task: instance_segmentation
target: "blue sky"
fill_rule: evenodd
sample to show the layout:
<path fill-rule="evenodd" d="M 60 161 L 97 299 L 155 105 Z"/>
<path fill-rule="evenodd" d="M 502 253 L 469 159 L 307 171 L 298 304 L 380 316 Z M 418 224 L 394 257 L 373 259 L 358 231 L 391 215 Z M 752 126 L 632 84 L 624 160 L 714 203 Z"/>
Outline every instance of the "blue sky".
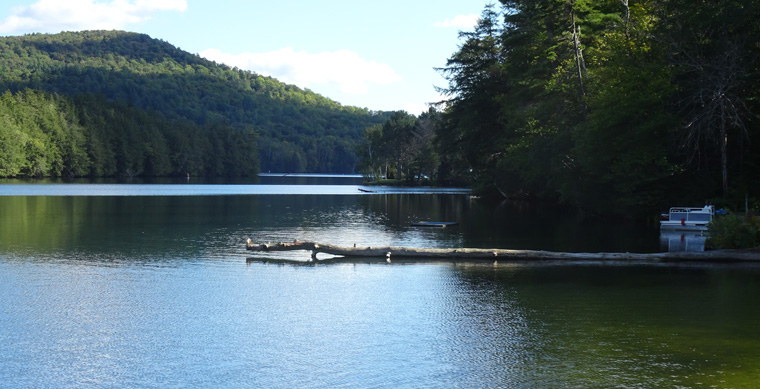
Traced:
<path fill-rule="evenodd" d="M 307 88 L 343 104 L 378 110 L 405 110 L 416 115 L 426 110 L 426 103 L 440 99 L 433 86 L 446 87 L 446 81 L 433 68 L 442 66 L 459 45 L 458 32 L 471 30 L 488 0 L 390 0 L 366 2 L 350 0 L 293 1 L 193 0 L 7 0 L 0 5 L 0 35 L 9 36 L 37 32 L 48 33 L 97 29 L 114 29 L 144 33 L 215 61 L 273 77 L 284 82 Z"/>

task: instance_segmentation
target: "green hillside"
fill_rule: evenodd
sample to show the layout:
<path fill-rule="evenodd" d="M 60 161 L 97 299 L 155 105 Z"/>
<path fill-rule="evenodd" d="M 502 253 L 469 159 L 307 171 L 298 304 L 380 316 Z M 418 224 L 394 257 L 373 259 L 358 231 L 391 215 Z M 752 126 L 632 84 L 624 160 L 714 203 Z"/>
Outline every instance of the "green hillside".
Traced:
<path fill-rule="evenodd" d="M 324 172 L 348 173 L 356 170 L 356 147 L 366 127 L 383 122 L 387 115 L 353 107 L 345 107 L 318 94 L 253 73 L 217 64 L 145 35 L 118 31 L 87 31 L 56 34 L 34 34 L 21 37 L 0 37 L 0 93 L 7 91 L 0 100 L 0 138 L 5 146 L 0 151 L 0 176 L 81 175 L 109 176 L 120 175 L 232 175 L 251 174 L 257 171 Z"/>

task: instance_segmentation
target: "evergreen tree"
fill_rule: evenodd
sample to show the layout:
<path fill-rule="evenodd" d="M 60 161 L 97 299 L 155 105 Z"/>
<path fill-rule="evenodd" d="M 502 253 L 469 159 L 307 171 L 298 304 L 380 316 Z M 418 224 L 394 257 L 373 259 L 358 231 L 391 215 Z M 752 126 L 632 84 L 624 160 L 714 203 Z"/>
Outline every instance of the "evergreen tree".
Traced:
<path fill-rule="evenodd" d="M 732 174 L 745 190 L 760 178 L 754 142 L 757 130 L 754 112 L 757 107 L 758 46 L 752 44 L 758 37 L 758 5 L 749 1 L 687 3 L 681 0 L 655 0 L 630 3 L 626 0 L 501 0 L 500 9 L 488 5 L 473 32 L 461 33 L 463 43 L 442 71 L 449 81 L 444 124 L 437 134 L 442 155 L 441 172 L 471 172 L 477 188 L 483 192 L 500 192 L 508 197 L 518 194 L 554 199 L 597 212 L 645 212 L 674 201 L 703 200 L 719 194 L 730 195 Z"/>

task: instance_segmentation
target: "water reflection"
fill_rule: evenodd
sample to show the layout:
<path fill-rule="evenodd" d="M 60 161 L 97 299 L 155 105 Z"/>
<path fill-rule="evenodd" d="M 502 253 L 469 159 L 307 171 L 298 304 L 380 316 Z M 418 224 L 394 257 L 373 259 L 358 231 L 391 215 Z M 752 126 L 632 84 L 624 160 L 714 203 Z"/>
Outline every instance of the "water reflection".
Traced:
<path fill-rule="evenodd" d="M 533 386 L 592 387 L 635 386 L 639 387 L 680 386 L 741 386 L 752 381 L 751 374 L 760 373 L 760 365 L 747 366 L 746 361 L 755 358 L 753 349 L 760 340 L 760 333 L 751 327 L 760 324 L 760 313 L 751 305 L 760 302 L 759 276 L 757 269 L 719 270 L 709 267 L 692 269 L 639 267 L 495 267 L 491 269 L 472 266 L 456 268 L 469 288 L 491 294 L 500 298 L 484 298 L 478 309 L 492 311 L 491 318 L 506 325 L 498 332 L 514 332 L 507 324 L 514 321 L 512 312 L 518 312 L 525 343 L 516 345 L 529 363 L 516 373 L 520 384 Z"/>
<path fill-rule="evenodd" d="M 576 251 L 659 251 L 658 229 L 629 225 L 616 220 L 589 220 L 565 209 L 520 203 L 491 204 L 460 194 L 387 193 L 366 195 L 0 196 L 0 382 L 9 387 L 136 387 L 544 387 L 681 386 L 752 387 L 760 373 L 760 309 L 760 270 L 747 266 L 600 267 L 592 265 L 459 264 L 443 261 L 416 263 L 409 261 L 284 265 L 258 257 L 246 262 L 245 237 L 260 241 L 316 240 L 343 245 L 390 245 L 428 247 L 489 247 Z M 460 222 L 452 228 L 413 228 L 412 223 L 427 220 Z M 308 253 L 271 253 L 272 258 L 308 259 Z"/>
<path fill-rule="evenodd" d="M 460 376 L 458 381 L 461 386 L 468 387 L 482 386 L 484 378 L 489 382 L 501 387 L 520 386 L 535 383 L 530 375 L 531 370 L 535 367 L 532 362 L 537 341 L 525 317 L 526 313 L 517 300 L 518 296 L 513 289 L 495 280 L 497 268 L 489 265 L 465 264 L 457 264 L 449 267 L 456 276 L 457 282 L 444 292 L 450 302 L 441 321 L 445 327 L 441 332 L 447 336 L 438 341 L 445 351 L 446 363 L 456 367 Z M 476 273 L 477 277 L 466 277 Z"/>
<path fill-rule="evenodd" d="M 746 386 L 759 374 L 756 351 L 760 344 L 758 303 L 760 274 L 756 271 L 714 271 L 709 269 L 494 266 L 442 263 L 406 265 L 346 264 L 312 267 L 206 262 L 199 265 L 108 267 L 71 263 L 63 265 L 0 262 L 0 305 L 4 313 L 0 335 L 0 375 L 9 386 L 211 386 L 314 387 L 337 386 L 543 387 L 678 386 Z"/>
<path fill-rule="evenodd" d="M 707 239 L 707 233 L 700 231 L 680 231 L 662 230 L 660 233 L 660 244 L 663 251 L 672 252 L 697 252 L 705 250 L 705 243 Z"/>
<path fill-rule="evenodd" d="M 256 242 L 310 240 L 348 246 L 472 247 L 526 249 L 565 251 L 610 251 L 653 252 L 661 250 L 656 230 L 609 221 L 586 221 L 565 210 L 523 207 L 518 204 L 496 206 L 461 195 L 384 194 L 347 196 L 337 195 L 169 196 L 0 196 L 0 251 L 7 253 L 62 253 L 79 252 L 83 256 L 107 257 L 125 255 L 131 258 L 151 257 L 192 256 L 200 252 L 222 257 L 245 252 L 243 243 L 248 236 Z M 417 228 L 410 225 L 420 221 L 457 221 L 459 225 L 443 228 Z"/>
<path fill-rule="evenodd" d="M 121 177 L 114 178 L 110 177 L 94 178 L 49 178 L 27 179 L 0 178 L 0 185 L 26 185 L 75 184 L 84 185 L 88 184 L 129 185 L 183 185 L 189 183 L 208 186 L 215 185 L 344 185 L 361 185 L 364 178 L 360 175 L 311 174 L 271 173 L 263 173 L 253 177 L 192 177 L 188 178 L 184 177 L 135 177 L 131 178 Z"/>

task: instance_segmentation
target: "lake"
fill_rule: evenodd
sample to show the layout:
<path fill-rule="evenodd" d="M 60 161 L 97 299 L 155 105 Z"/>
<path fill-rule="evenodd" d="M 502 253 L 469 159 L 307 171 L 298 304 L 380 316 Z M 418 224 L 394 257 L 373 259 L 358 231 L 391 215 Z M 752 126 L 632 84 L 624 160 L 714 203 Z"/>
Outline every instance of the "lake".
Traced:
<path fill-rule="evenodd" d="M 161 180 L 143 181 L 0 181 L 0 381 L 4 387 L 655 387 L 750 387 L 760 376 L 760 268 L 749 265 L 628 266 L 454 263 L 443 261 L 420 262 L 313 264 L 307 252 L 249 253 L 243 243 L 249 237 L 256 242 L 310 240 L 343 245 L 388 245 L 422 247 L 488 247 L 569 251 L 615 251 L 652 252 L 664 250 L 656 227 L 630 225 L 618 220 L 591 220 L 560 208 L 524 203 L 488 203 L 457 189 L 362 187 L 359 177 L 270 175 L 246 181 Z M 446 228 L 414 228 L 411 223 L 428 220 L 460 223 Z M 300 260 L 302 264 L 282 264 L 281 259 Z"/>

